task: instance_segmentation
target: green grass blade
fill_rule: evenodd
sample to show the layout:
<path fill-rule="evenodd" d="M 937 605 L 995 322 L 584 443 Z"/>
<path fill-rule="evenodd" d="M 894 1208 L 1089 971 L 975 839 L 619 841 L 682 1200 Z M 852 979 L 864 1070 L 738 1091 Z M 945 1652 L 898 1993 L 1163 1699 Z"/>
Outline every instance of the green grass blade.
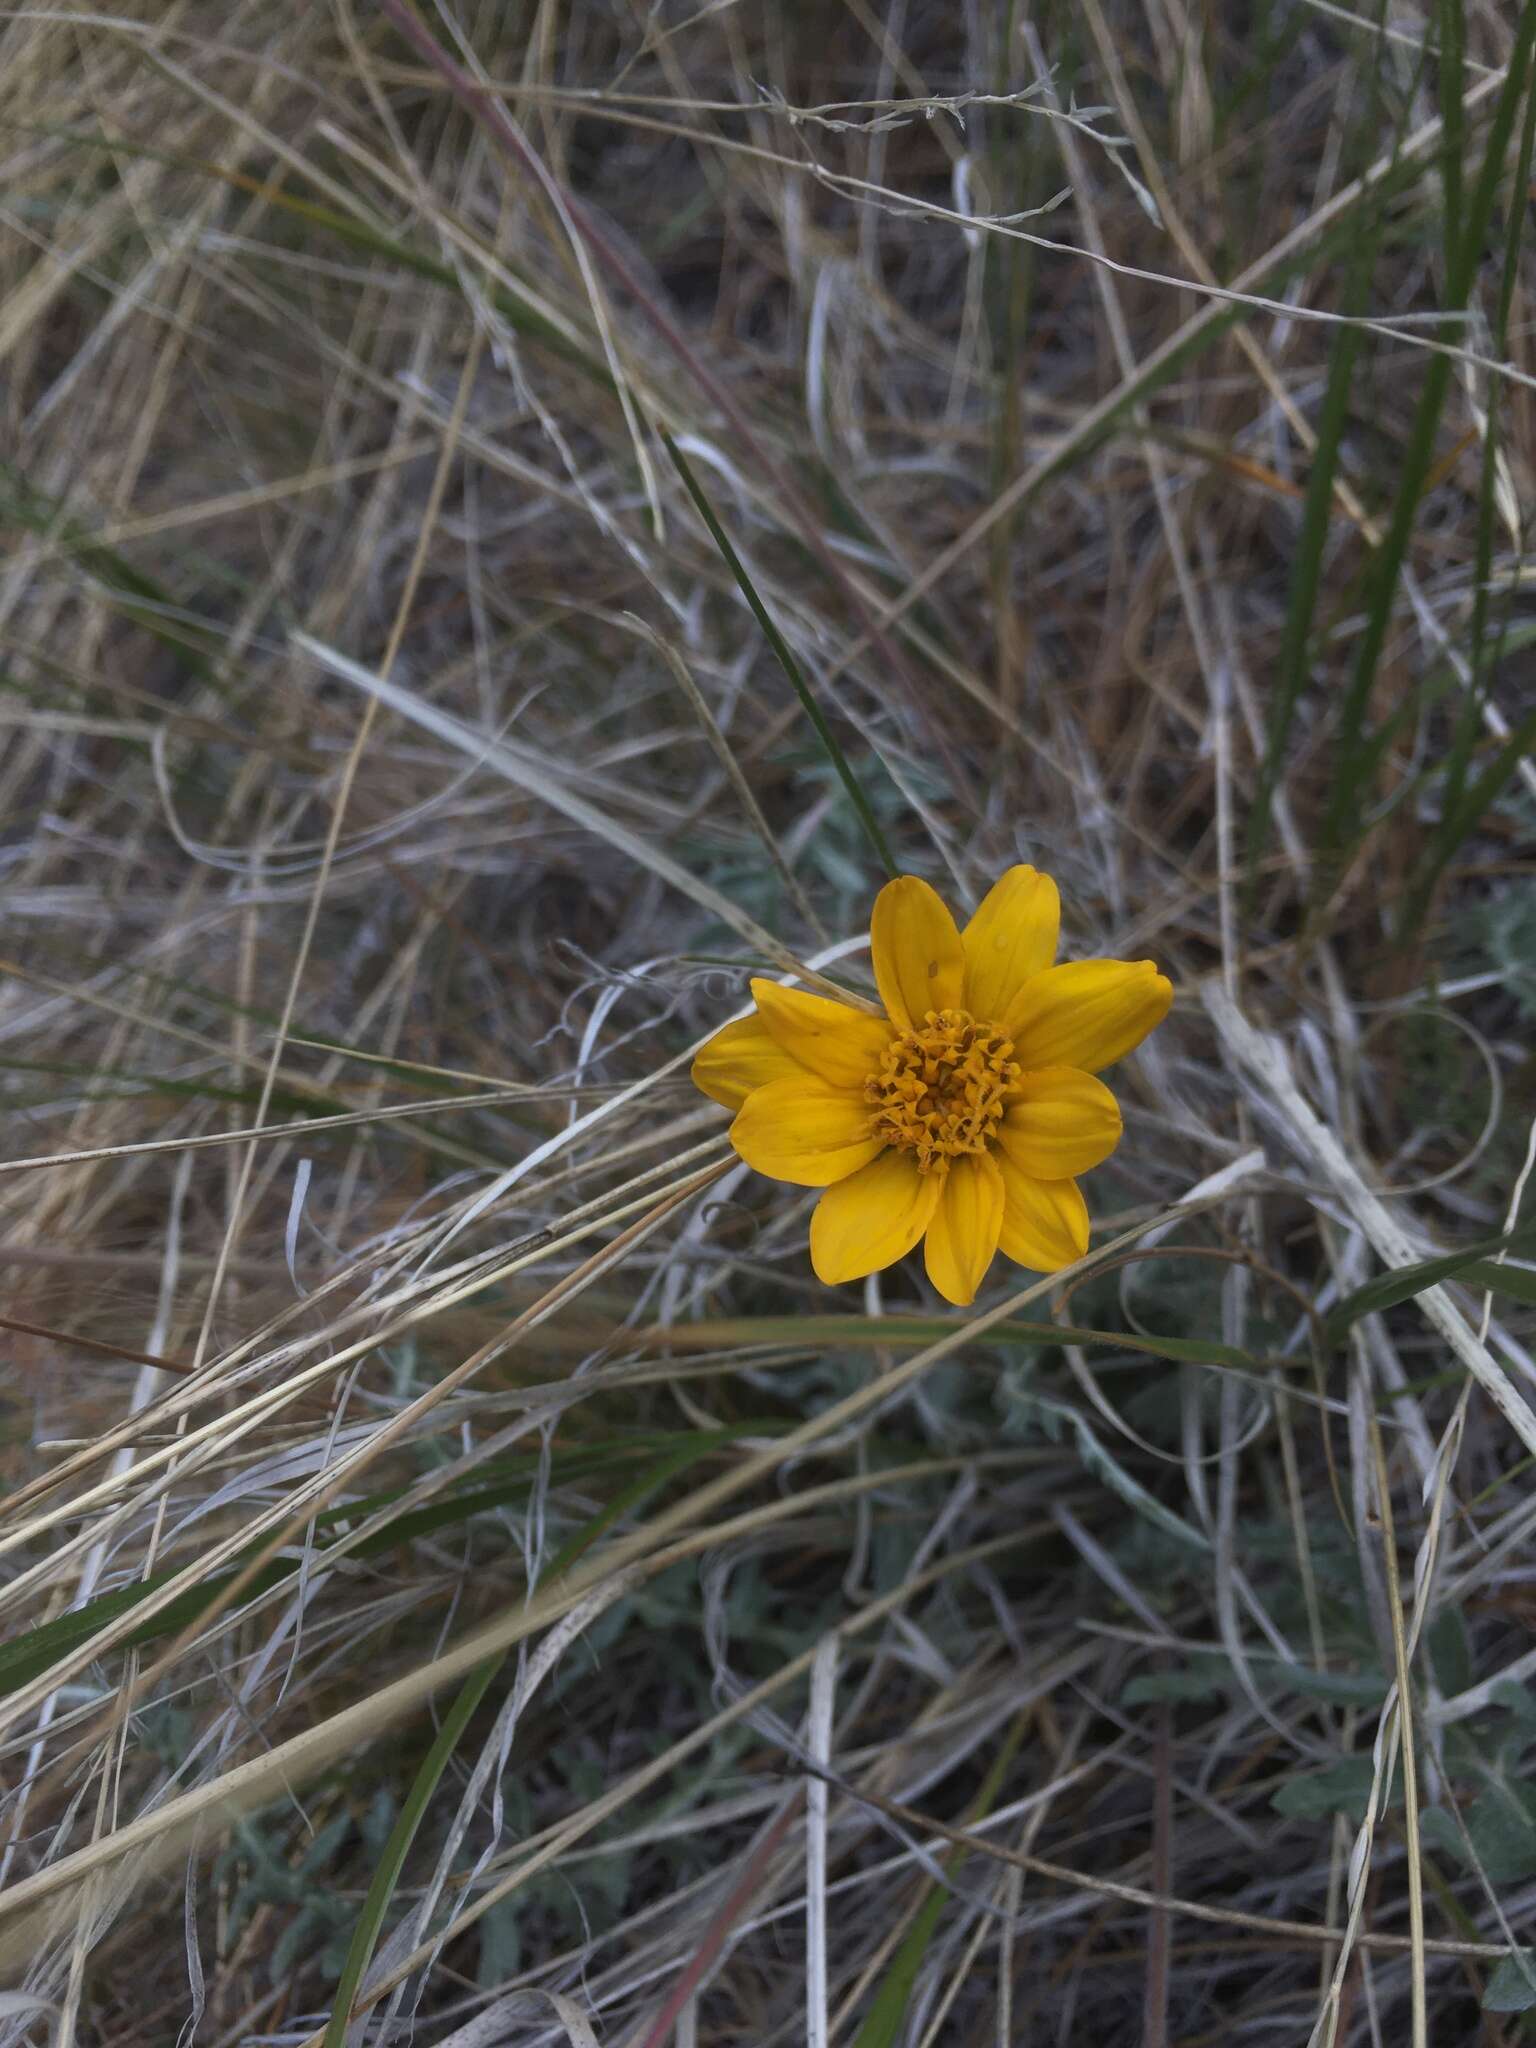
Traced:
<path fill-rule="evenodd" d="M 836 1348 L 840 1346 L 920 1348 L 954 1333 L 954 1319 L 903 1315 L 873 1318 L 853 1315 L 766 1316 L 695 1322 L 666 1332 L 668 1340 L 689 1348 L 704 1343 L 712 1349 L 759 1344 Z M 1057 1323 L 1010 1320 L 991 1326 L 978 1341 L 983 1344 L 1106 1345 L 1185 1363 L 1256 1370 L 1268 1362 L 1236 1346 L 1205 1339 L 1102 1330 Z"/>
<path fill-rule="evenodd" d="M 1339 713 L 1336 768 L 1322 832 L 1323 845 L 1334 866 L 1359 817 L 1366 790 L 1362 766 L 1365 720 L 1421 498 L 1434 461 L 1436 434 L 1453 370 L 1453 357 L 1443 352 L 1431 356 L 1410 430 L 1400 479 L 1387 534 L 1373 563 L 1367 587 L 1365 627 Z M 1517 108 L 1524 92 L 1536 30 L 1536 0 L 1527 0 L 1492 118 L 1482 166 L 1445 280 L 1445 311 L 1464 315 L 1505 164 Z M 1335 873 L 1321 877 L 1321 890 L 1331 894 Z M 1459 329 L 1450 325 L 1441 339 L 1453 341 Z"/>
<path fill-rule="evenodd" d="M 894 2048 L 909 2006 L 914 1985 L 948 1899 L 946 1890 L 930 1880 L 923 1901 L 883 1980 L 854 2041 L 853 2048 Z M 1025 1717 L 1021 1715 L 1013 1724 L 966 1817 L 966 1825 L 973 1827 L 987 1817 L 995 1804 L 1010 1765 L 1021 1744 L 1025 1727 Z M 970 1852 L 958 1844 L 943 1858 L 946 1875 L 955 1875 Z"/>
<path fill-rule="evenodd" d="M 164 587 L 97 539 L 11 465 L 0 460 L 0 525 L 14 525 L 48 540 L 92 577 L 104 597 L 110 598 L 120 612 L 173 651 L 202 682 L 217 685 L 211 656 L 213 637 L 179 616 L 184 610 Z"/>
<path fill-rule="evenodd" d="M 910 2003 L 913 1986 L 948 1899 L 946 1891 L 931 1883 L 916 1917 L 880 1985 L 854 2043 L 854 2048 L 894 2048 Z M 946 1869 L 954 1868 L 954 1857 L 946 1859 Z"/>
<path fill-rule="evenodd" d="M 879 863 L 889 878 L 898 873 L 894 857 L 861 787 L 824 716 L 795 657 L 761 599 L 745 567 L 703 491 L 692 468 L 670 435 L 662 432 L 662 440 L 694 504 L 813 725 L 821 745 L 845 789 Z"/>
<path fill-rule="evenodd" d="M 1536 1222 L 1524 1226 L 1505 1237 L 1487 1239 L 1439 1257 L 1381 1275 L 1345 1296 L 1326 1318 L 1325 1332 L 1332 1342 L 1340 1342 L 1352 1323 L 1365 1315 L 1387 1309 L 1443 1281 L 1455 1279 L 1469 1286 L 1500 1291 L 1522 1300 L 1536 1300 L 1536 1273 L 1492 1262 L 1497 1253 L 1530 1245 L 1536 1237 Z"/>
<path fill-rule="evenodd" d="M 1496 393 L 1490 393 L 1484 438 L 1472 583 L 1473 603 L 1470 637 L 1470 677 L 1446 764 L 1440 823 L 1413 877 L 1396 932 L 1401 942 L 1411 943 L 1422 924 L 1440 878 L 1457 849 L 1517 769 L 1532 734 L 1527 720 L 1468 795 L 1467 774 L 1483 728 L 1483 709 L 1498 657 L 1510 644 L 1510 614 L 1507 606 L 1498 646 L 1491 654 L 1487 643 L 1494 527 L 1500 414 Z M 1501 358 L 1506 352 L 1509 321 L 1517 279 L 1525 209 L 1517 203 L 1508 209 L 1502 273 L 1492 337 L 1492 352 Z M 1536 88 L 1528 89 L 1513 184 L 1515 194 L 1528 192 L 1536 140 Z"/>
<path fill-rule="evenodd" d="M 375 1869 L 345 1958 L 324 2037 L 324 2048 L 344 2048 L 353 2005 L 377 1944 L 405 1859 L 438 1785 L 476 1708 L 511 1653 L 505 1652 L 482 1663 L 465 1680 L 416 1775 Z M 563 1546 L 551 1564 L 546 1583 L 555 1583 L 605 1530 L 705 1454 L 703 1445 L 689 1444 L 664 1457 Z"/>
<path fill-rule="evenodd" d="M 1251 916 L 1257 896 L 1260 871 L 1270 834 L 1274 796 L 1284 774 L 1286 750 L 1297 705 L 1308 675 L 1311 639 L 1333 511 L 1334 488 L 1362 329 L 1345 324 L 1335 336 L 1294 561 L 1286 617 L 1277 659 L 1266 747 L 1248 823 L 1246 905 Z M 1359 236 L 1344 295 L 1345 311 L 1359 314 L 1367 304 L 1368 283 L 1379 236 L 1379 223 L 1373 222 Z"/>
<path fill-rule="evenodd" d="M 1431 358 L 1410 431 L 1403 470 L 1388 530 L 1368 576 L 1365 627 L 1339 713 L 1335 773 L 1322 831 L 1323 847 L 1335 862 L 1368 803 L 1371 736 L 1364 731 L 1367 708 L 1390 626 L 1395 597 L 1423 491 L 1432 462 L 1439 419 L 1449 383 L 1450 359 L 1439 354 Z M 1322 877 L 1325 890 L 1330 894 L 1336 876 L 1331 870 Z"/>
<path fill-rule="evenodd" d="M 0 1644 L 0 1698 L 20 1688 L 118 1617 L 130 1612 L 184 1568 L 176 1564 L 126 1586 L 100 1594 L 87 1603 Z M 422 1508 L 408 1511 L 349 1547 L 348 1556 L 363 1558 L 385 1554 L 421 1536 L 464 1523 L 475 1516 L 522 1501 L 539 1462 L 531 1456 L 484 1466 L 474 1484 Z M 185 1592 L 125 1639 L 128 1648 L 148 1644 L 195 1621 L 244 1568 L 238 1556 L 230 1568 Z M 557 1458 L 551 1483 L 561 1485 L 656 1452 L 658 1439 L 649 1439 Z M 784 1426 L 769 1419 L 720 1431 L 688 1432 L 662 1442 L 672 1444 L 670 1455 L 692 1461 L 745 1433 L 768 1434 Z M 312 1519 L 317 1531 L 379 1511 L 402 1496 L 399 1488 L 370 1495 L 324 1510 Z M 296 1576 L 301 1566 L 297 1558 L 277 1557 L 256 1575 L 246 1597 L 251 1600 Z M 311 1573 L 324 1567 L 327 1545 L 311 1561 Z"/>
<path fill-rule="evenodd" d="M 344 242 L 360 252 L 374 255 L 463 296 L 463 281 L 453 266 L 414 248 L 371 220 L 352 217 L 320 201 L 301 197 L 264 180 L 185 153 L 158 148 L 130 137 L 12 120 L 5 125 L 15 132 L 50 137 L 79 148 L 98 151 L 116 158 L 156 162 L 202 174 L 249 193 L 260 192 L 265 205 Z M 544 312 L 534 300 L 508 287 L 502 279 L 483 276 L 480 284 L 499 311 L 522 336 L 544 343 L 589 379 L 612 390 L 612 381 L 605 363 Z M 500 268 L 518 282 L 502 257 Z"/>
<path fill-rule="evenodd" d="M 1483 773 L 1462 791 L 1459 800 L 1443 817 L 1401 917 L 1400 936 L 1409 939 L 1427 912 L 1439 876 L 1481 818 L 1518 771 L 1536 741 L 1536 711 L 1532 711 L 1513 729 Z"/>
<path fill-rule="evenodd" d="M 1453 272 L 1462 235 L 1464 126 L 1464 0 L 1442 0 L 1438 10 L 1439 42 L 1437 68 L 1443 135 L 1441 158 L 1444 254 L 1447 275 Z"/>
<path fill-rule="evenodd" d="M 480 1702 L 507 1660 L 507 1652 L 487 1659 L 464 1680 L 412 1782 L 375 1868 L 344 1963 L 324 2037 L 324 2048 L 344 2048 L 352 2007 L 375 1949 L 405 1858 L 431 1803 L 435 1790 Z"/>
<path fill-rule="evenodd" d="M 129 1101 L 151 1097 L 256 1105 L 263 1097 L 259 1085 L 223 1086 L 206 1080 L 182 1081 L 138 1071 L 80 1062 L 0 1058 L 0 1070 L 83 1082 L 79 1095 L 82 1100 Z M 348 1114 L 356 1105 L 341 1098 L 276 1087 L 268 1095 L 269 1108 L 299 1117 Z"/>

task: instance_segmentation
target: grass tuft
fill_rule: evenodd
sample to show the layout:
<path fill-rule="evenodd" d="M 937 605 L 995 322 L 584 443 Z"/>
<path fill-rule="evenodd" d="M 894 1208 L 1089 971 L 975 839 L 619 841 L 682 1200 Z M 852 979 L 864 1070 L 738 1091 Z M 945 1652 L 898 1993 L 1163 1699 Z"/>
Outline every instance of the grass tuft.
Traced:
<path fill-rule="evenodd" d="M 1516 2047 L 1536 2030 L 1536 1682 L 1528 1585 L 1536 1443 L 1535 608 L 1525 539 L 1536 449 L 1527 201 L 1536 137 L 1536 5 L 1015 5 L 532 7 L 187 3 L 13 10 L 0 25 L 0 1092 L 0 2046 L 136 2044 L 921 2048 L 1027 2041 Z M 1113 1074 L 1125 1140 L 1087 1180 L 1093 1248 L 1062 1280 L 996 1265 L 973 1311 L 949 1309 L 911 1259 L 855 1288 L 819 1287 L 805 1252 L 811 1193 L 748 1174 L 687 1065 L 762 973 L 862 999 L 870 902 L 888 873 L 923 874 L 963 909 L 1021 860 L 1059 880 L 1068 956 L 1153 957 L 1177 986 L 1171 1019 Z"/>

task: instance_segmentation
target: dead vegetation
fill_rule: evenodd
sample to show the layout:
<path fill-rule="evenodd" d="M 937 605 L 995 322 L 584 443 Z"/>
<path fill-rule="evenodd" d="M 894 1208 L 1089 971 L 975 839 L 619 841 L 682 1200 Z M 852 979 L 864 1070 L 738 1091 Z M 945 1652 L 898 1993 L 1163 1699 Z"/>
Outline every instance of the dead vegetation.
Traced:
<path fill-rule="evenodd" d="M 1531 162 L 1534 10 L 1085 0 L 1081 6 L 400 5 L 15 8 L 0 20 L 0 749 L 4 1643 L 0 1650 L 0 2028 L 9 2042 L 844 2044 L 1522 2042 L 1536 2001 L 1530 1533 L 1532 1239 L 1518 1236 L 1533 1094 L 1532 323 L 1519 237 Z M 1049 1282 L 998 1267 L 975 1315 L 944 1310 L 914 1269 L 831 1293 L 810 1277 L 804 1196 L 746 1174 L 686 1064 L 760 971 L 862 982 L 878 842 L 965 904 L 1019 858 L 1059 877 L 1073 952 L 1155 956 L 1178 984 L 1175 1015 L 1120 1078 L 1127 1141 L 1089 1183 L 1097 1235 L 1083 1270 Z M 753 604 L 828 724 L 825 747 Z"/>

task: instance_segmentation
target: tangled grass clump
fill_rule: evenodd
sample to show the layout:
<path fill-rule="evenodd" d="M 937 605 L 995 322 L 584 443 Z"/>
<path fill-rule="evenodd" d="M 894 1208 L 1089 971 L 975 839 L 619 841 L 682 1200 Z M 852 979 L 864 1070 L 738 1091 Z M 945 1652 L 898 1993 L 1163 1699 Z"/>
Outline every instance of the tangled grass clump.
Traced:
<path fill-rule="evenodd" d="M 1536 5 L 1376 15 L 1300 0 L 1236 11 L 1149 0 L 1016 7 L 277 4 L 57 5 L 0 22 L 0 858 L 0 1339 L 6 1361 L 0 1473 L 0 2044 L 608 2043 L 903 2048 L 1073 2039 L 1184 2048 L 1272 2031 L 1315 2048 L 1523 2042 L 1536 2012 L 1536 1700 L 1527 1593 L 1533 1407 L 1532 754 L 1528 258 Z M 869 1173 L 899 1182 L 891 1208 L 838 1194 Z"/>

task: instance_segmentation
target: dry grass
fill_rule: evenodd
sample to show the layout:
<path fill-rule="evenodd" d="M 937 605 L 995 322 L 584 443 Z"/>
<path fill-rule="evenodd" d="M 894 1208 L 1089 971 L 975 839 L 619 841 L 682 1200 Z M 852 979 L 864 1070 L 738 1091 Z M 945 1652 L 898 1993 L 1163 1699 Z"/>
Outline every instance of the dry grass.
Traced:
<path fill-rule="evenodd" d="M 1536 13 L 1459 0 L 1354 13 L 1321 0 L 707 6 L 179 2 L 0 16 L 0 750 L 4 1644 L 0 1648 L 0 2031 L 6 2042 L 780 2044 L 851 2048 L 1276 2040 L 1332 2047 L 1530 2040 L 1536 1861 L 1531 1240 L 1512 1243 L 1532 1154 L 1536 795 L 1525 529 L 1536 451 L 1530 279 L 1518 266 Z M 944 1310 L 909 1266 L 834 1295 L 810 1278 L 805 1196 L 746 1174 L 685 1063 L 763 969 L 860 984 L 876 864 L 856 809 L 667 453 L 669 436 L 715 511 L 897 861 L 966 904 L 1017 858 L 1058 875 L 1075 952 L 1155 956 L 1177 980 L 1175 1016 L 1120 1075 L 1127 1143 L 1090 1184 L 1096 1240 L 1080 1271 L 1037 1284 L 1000 1264 L 975 1314 Z"/>

